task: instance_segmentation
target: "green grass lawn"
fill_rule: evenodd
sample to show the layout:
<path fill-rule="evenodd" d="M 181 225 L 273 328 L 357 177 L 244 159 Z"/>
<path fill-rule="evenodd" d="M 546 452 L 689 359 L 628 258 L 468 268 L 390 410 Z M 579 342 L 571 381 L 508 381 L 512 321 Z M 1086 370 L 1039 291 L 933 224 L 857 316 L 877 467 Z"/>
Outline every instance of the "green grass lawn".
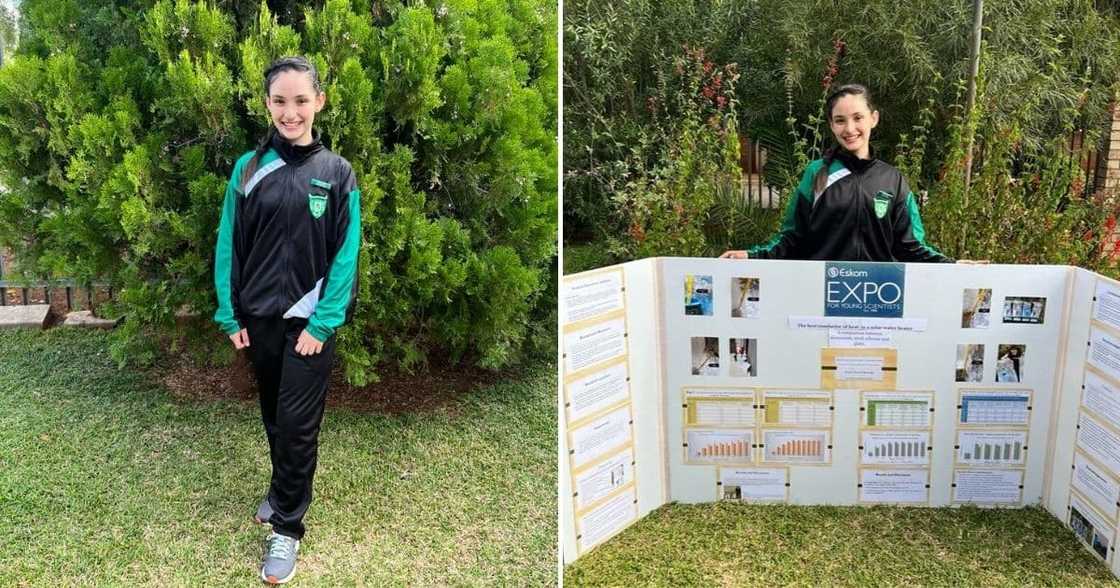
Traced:
<path fill-rule="evenodd" d="M 564 587 L 591 585 L 624 586 L 640 585 L 687 586 L 1027 586 L 1120 586 L 1103 564 L 1090 555 L 1067 529 L 1040 507 L 1027 509 L 800 507 L 716 503 L 700 505 L 669 505 L 659 509 L 564 569 Z"/>
<path fill-rule="evenodd" d="M 145 585 L 244 586 L 256 583 L 265 529 L 250 520 L 266 489 L 269 472 L 268 452 L 256 402 L 243 399 L 183 400 L 156 384 L 156 375 L 117 370 L 108 357 L 106 333 L 58 329 L 46 332 L 0 331 L 0 585 Z M 543 585 L 556 583 L 555 366 L 539 364 L 516 381 L 475 389 L 449 405 L 414 413 L 368 415 L 329 406 L 321 432 L 319 462 L 295 586 L 394 585 Z"/>

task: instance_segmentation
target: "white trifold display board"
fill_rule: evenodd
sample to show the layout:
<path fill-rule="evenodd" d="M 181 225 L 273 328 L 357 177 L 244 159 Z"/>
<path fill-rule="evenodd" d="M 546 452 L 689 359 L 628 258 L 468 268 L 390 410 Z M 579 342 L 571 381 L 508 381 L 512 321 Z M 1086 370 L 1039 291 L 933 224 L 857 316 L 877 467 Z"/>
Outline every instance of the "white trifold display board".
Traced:
<path fill-rule="evenodd" d="M 560 491 L 561 549 L 568 564 L 665 503 L 727 500 L 802 505 L 1045 506 L 1120 576 L 1114 545 L 1120 525 L 1120 283 L 1079 268 L 1060 266 L 917 264 L 847 264 L 872 271 L 865 284 L 841 263 L 656 257 L 563 277 L 561 290 Z M 897 308 L 893 316 L 878 318 L 875 300 L 881 308 Z M 845 300 L 858 300 L 857 309 L 843 309 Z"/>

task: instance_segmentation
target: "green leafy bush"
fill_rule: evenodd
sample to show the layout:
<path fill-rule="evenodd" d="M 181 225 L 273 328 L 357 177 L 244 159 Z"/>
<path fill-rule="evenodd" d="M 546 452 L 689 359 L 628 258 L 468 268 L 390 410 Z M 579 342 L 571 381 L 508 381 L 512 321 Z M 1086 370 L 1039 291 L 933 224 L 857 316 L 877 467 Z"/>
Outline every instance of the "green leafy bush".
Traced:
<path fill-rule="evenodd" d="M 553 318 L 556 220 L 556 4 L 541 0 L 450 0 L 433 5 L 341 0 L 288 3 L 274 15 L 266 3 L 165 0 L 134 3 L 25 0 L 20 52 L 0 73 L 0 186 L 0 245 L 11 248 L 27 275 L 109 281 L 120 294 L 113 310 L 128 317 L 113 346 L 117 359 L 145 361 L 156 357 L 155 341 L 179 339 L 178 312 L 213 314 L 212 258 L 224 187 L 235 160 L 268 128 L 261 78 L 264 67 L 277 56 L 305 53 L 318 67 L 329 100 L 317 123 L 327 145 L 352 163 L 362 189 L 363 243 L 359 261 L 359 293 L 354 321 L 339 332 L 338 352 L 350 382 L 365 384 L 386 365 L 418 370 L 434 358 L 473 362 L 492 369 L 510 364 L 533 344 L 548 348 L 554 328 L 529 326 Z M 228 356 L 228 345 L 217 346 L 194 331 L 190 348 Z"/>

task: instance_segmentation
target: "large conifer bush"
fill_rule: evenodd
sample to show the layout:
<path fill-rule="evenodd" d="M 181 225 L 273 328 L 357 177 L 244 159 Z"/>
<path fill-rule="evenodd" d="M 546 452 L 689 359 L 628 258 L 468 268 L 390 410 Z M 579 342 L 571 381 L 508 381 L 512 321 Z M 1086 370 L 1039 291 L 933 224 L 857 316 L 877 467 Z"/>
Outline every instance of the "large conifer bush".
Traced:
<path fill-rule="evenodd" d="M 213 313 L 212 262 L 223 191 L 234 163 L 268 128 L 261 78 L 265 64 L 282 55 L 305 54 L 318 66 L 329 101 L 316 121 L 327 145 L 352 162 L 362 190 L 363 242 L 359 271 L 360 289 L 354 321 L 339 332 L 339 353 L 349 379 L 358 385 L 376 379 L 379 368 L 396 365 L 410 370 L 445 357 L 497 369 L 518 359 L 532 342 L 548 344 L 556 234 L 556 8 L 550 0 L 440 0 L 428 3 L 358 0 L 305 2 L 24 0 L 19 53 L 0 70 L 0 245 L 12 248 L 26 275 L 110 282 L 120 294 L 115 310 L 127 317 L 113 350 L 120 360 L 151 361 L 158 349 L 153 343 L 177 332 L 176 313 L 186 309 L 207 317 Z M 210 338 L 205 350 L 228 355 L 228 346 Z"/>

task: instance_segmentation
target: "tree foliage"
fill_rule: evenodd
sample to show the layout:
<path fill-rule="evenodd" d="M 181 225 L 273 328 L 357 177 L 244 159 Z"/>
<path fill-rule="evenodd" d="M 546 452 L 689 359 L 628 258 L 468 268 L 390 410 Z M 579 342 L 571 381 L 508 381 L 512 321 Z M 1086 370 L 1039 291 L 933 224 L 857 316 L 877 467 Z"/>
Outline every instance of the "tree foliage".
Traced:
<path fill-rule="evenodd" d="M 498 368 L 515 360 L 546 327 L 530 327 L 555 316 L 549 287 L 555 254 L 556 208 L 556 17 L 554 4 L 540 0 L 450 0 L 433 5 L 368 1 L 270 2 L 167 0 L 128 3 L 67 0 L 25 0 L 23 32 L 18 58 L 0 71 L 0 186 L 0 243 L 13 249 L 26 274 L 108 281 L 120 292 L 116 310 L 128 317 L 113 349 L 119 358 L 152 359 L 154 336 L 175 333 L 177 311 L 213 314 L 212 259 L 223 191 L 234 162 L 268 127 L 261 74 L 272 58 L 303 53 L 318 66 L 328 101 L 316 122 L 328 146 L 351 162 L 362 189 L 363 243 L 359 263 L 359 294 L 354 322 L 340 331 L 338 351 L 350 381 L 360 384 L 375 379 L 378 369 L 389 364 L 417 370 L 435 356 Z"/>

